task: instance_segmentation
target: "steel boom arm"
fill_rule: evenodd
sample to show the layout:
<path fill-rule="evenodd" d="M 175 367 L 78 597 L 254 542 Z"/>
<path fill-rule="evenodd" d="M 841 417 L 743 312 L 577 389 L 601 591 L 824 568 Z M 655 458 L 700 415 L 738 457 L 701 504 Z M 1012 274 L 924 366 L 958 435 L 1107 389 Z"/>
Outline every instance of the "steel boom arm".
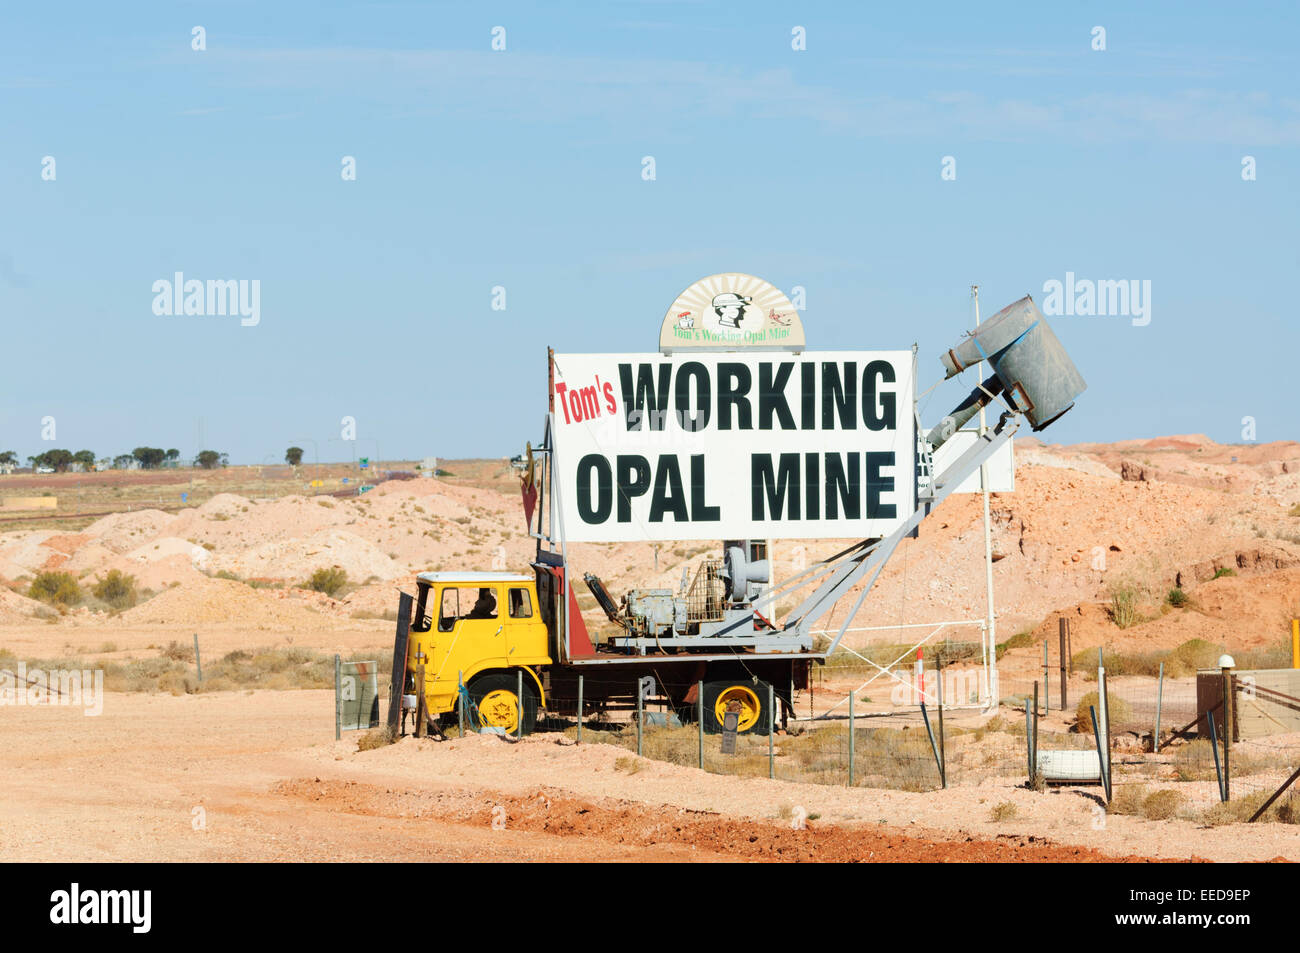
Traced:
<path fill-rule="evenodd" d="M 933 479 L 929 496 L 919 498 L 916 511 L 888 536 L 862 548 L 856 546 L 836 564 L 823 564 L 818 575 L 829 572 L 829 576 L 790 614 L 782 630 L 807 637 L 811 625 L 825 614 L 867 574 L 871 575 L 825 654 L 830 654 L 835 650 L 872 586 L 901 541 L 915 530 L 925 517 L 969 476 L 974 473 L 1011 439 L 1019 426 L 1014 414 L 1005 413 L 997 424 L 984 434 L 961 456 Z"/>

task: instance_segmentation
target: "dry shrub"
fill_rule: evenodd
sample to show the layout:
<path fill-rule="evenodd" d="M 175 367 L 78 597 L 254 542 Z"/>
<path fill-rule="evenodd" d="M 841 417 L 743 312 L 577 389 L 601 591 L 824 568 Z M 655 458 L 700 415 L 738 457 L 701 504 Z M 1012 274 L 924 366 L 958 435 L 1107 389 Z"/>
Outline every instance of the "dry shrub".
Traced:
<path fill-rule="evenodd" d="M 1184 800 L 1183 793 L 1170 789 L 1163 789 L 1153 792 L 1144 799 L 1142 806 L 1142 816 L 1150 820 L 1165 820 L 1175 817 Z"/>
<path fill-rule="evenodd" d="M 192 646 L 188 645 L 183 645 L 173 640 L 166 647 L 161 650 L 162 657 L 173 661 L 190 662 L 194 661 L 194 651 Z"/>
<path fill-rule="evenodd" d="M 1199 820 L 1207 825 L 1214 826 L 1248 822 L 1268 797 L 1268 793 L 1260 792 L 1239 799 L 1216 803 L 1200 813 Z M 1271 809 L 1260 820 L 1279 821 L 1275 809 Z"/>
<path fill-rule="evenodd" d="M 388 726 L 384 725 L 366 732 L 357 739 L 357 751 L 371 750 L 391 745 L 397 740 L 396 736 Z"/>
<path fill-rule="evenodd" d="M 1082 697 L 1076 709 L 1075 725 L 1079 733 L 1093 734 L 1093 727 L 1090 709 L 1097 706 L 1100 699 L 1099 693 L 1093 690 Z M 1108 692 L 1107 696 L 1110 725 L 1127 723 L 1132 717 L 1132 709 L 1129 703 L 1112 692 Z M 1098 725 L 1101 726 L 1102 714 L 1098 709 Z"/>
<path fill-rule="evenodd" d="M 1136 784 L 1124 784 L 1117 787 L 1107 809 L 1109 813 L 1125 815 L 1139 815 L 1147 794 L 1146 785 Z"/>
<path fill-rule="evenodd" d="M 1167 820 L 1176 816 L 1185 799 L 1181 792 L 1170 789 L 1158 789 L 1150 792 L 1144 784 L 1127 784 L 1118 787 L 1108 809 L 1110 813 L 1137 816 L 1150 820 Z"/>
<path fill-rule="evenodd" d="M 1014 819 L 1017 815 L 1017 808 L 1015 804 L 1008 801 L 997 803 L 990 811 L 990 820 L 995 823 L 1001 823 Z"/>

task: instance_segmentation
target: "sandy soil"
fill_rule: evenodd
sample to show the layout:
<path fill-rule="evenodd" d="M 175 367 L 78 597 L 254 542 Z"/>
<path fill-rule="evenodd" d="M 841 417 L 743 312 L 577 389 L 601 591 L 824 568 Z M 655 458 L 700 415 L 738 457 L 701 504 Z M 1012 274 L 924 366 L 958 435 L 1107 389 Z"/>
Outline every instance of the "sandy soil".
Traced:
<path fill-rule="evenodd" d="M 481 735 L 444 742 L 409 738 L 386 748 L 357 753 L 354 734 L 332 741 L 332 692 L 298 691 L 179 696 L 110 695 L 97 719 L 70 708 L 8 708 L 0 712 L 0 739 L 11 765 L 0 806 L 0 858 L 7 860 L 515 860 L 938 860 L 1071 861 L 1128 858 L 1251 860 L 1300 857 L 1300 830 L 1280 825 L 1198 828 L 1186 822 L 1111 817 L 1098 829 L 1092 794 L 1073 790 L 1034 794 L 1007 781 L 929 794 L 843 788 L 711 775 L 659 762 L 645 762 L 635 774 L 615 766 L 628 752 L 606 745 L 577 745 L 543 734 L 515 744 Z M 986 818 L 994 803 L 1015 803 L 1016 818 L 1000 824 Z M 797 809 L 816 818 L 800 831 L 787 820 Z"/>

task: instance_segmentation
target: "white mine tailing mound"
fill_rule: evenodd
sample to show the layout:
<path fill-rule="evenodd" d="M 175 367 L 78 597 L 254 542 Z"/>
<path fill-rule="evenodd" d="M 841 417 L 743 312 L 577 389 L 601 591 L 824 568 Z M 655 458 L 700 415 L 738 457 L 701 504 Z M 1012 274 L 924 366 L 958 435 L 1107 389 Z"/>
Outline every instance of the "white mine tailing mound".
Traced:
<path fill-rule="evenodd" d="M 273 628 L 307 632 L 333 623 L 329 618 L 283 596 L 255 590 L 240 582 L 201 577 L 190 584 L 169 589 L 150 600 L 121 614 L 119 621 L 125 625 L 148 624 L 180 625 L 226 623 L 251 628 Z"/>
<path fill-rule="evenodd" d="M 100 544 L 118 553 L 124 553 L 157 536 L 175 522 L 177 517 L 158 510 L 151 509 L 112 514 L 94 522 L 82 532 L 98 538 Z"/>
<path fill-rule="evenodd" d="M 57 534 L 53 531 L 46 530 L 32 531 L 28 530 L 9 533 L 0 536 L 0 574 L 9 579 L 39 571 L 52 552 L 43 546 L 44 541 Z"/>
<path fill-rule="evenodd" d="M 196 512 L 205 516 L 220 516 L 233 517 L 245 509 L 251 509 L 252 504 L 249 499 L 235 494 L 221 493 L 214 496 L 195 509 Z"/>
<path fill-rule="evenodd" d="M 39 602 L 13 592 L 6 588 L 0 586 L 0 624 L 17 624 L 30 622 L 33 616 L 42 606 Z"/>
<path fill-rule="evenodd" d="M 315 532 L 306 539 L 267 543 L 238 554 L 213 553 L 208 567 L 214 571 L 225 570 L 246 578 L 270 578 L 302 581 L 316 569 L 337 566 L 345 570 L 349 579 L 359 583 L 373 576 L 383 580 L 394 579 L 402 573 L 397 564 L 368 541 L 354 533 L 336 529 Z"/>

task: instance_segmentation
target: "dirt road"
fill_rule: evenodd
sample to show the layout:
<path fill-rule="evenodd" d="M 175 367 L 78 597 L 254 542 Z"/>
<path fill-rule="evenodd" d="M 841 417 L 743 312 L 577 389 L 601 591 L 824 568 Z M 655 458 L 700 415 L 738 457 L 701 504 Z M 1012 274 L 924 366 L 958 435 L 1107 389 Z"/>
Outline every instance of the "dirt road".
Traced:
<path fill-rule="evenodd" d="M 8 767 L 0 809 L 0 858 L 7 860 L 679 860 L 929 860 L 1080 861 L 1143 857 L 1234 859 L 1300 858 L 1300 836 L 1288 826 L 1199 830 L 1184 822 L 1154 823 L 1116 817 L 1094 830 L 1092 801 L 1069 793 L 1046 795 L 1015 789 L 1013 782 L 928 794 L 863 790 L 711 775 L 660 762 L 634 762 L 623 749 L 539 735 L 516 745 L 484 736 L 446 742 L 406 740 L 378 750 L 357 753 L 354 734 L 332 740 L 332 692 L 286 691 L 185 696 L 109 694 L 98 718 L 71 708 L 0 707 L 0 738 Z M 1015 823 L 989 821 L 989 805 L 1006 801 L 1018 805 Z"/>

